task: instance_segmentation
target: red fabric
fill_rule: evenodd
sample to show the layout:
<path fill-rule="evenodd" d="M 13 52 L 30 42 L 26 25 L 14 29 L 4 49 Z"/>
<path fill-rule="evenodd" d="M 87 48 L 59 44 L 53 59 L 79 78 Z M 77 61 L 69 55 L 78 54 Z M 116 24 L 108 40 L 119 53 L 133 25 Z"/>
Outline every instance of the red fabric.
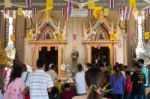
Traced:
<path fill-rule="evenodd" d="M 76 96 L 75 91 L 71 90 L 69 91 L 65 91 L 61 94 L 62 98 L 63 99 L 72 99 L 73 96 L 74 98 L 75 94 Z"/>
<path fill-rule="evenodd" d="M 125 92 L 127 93 L 131 93 L 132 91 L 132 85 L 131 78 L 129 77 L 127 77 L 126 80 Z"/>
<path fill-rule="evenodd" d="M 25 99 L 30 99 L 30 97 L 27 93 L 25 96 Z"/>

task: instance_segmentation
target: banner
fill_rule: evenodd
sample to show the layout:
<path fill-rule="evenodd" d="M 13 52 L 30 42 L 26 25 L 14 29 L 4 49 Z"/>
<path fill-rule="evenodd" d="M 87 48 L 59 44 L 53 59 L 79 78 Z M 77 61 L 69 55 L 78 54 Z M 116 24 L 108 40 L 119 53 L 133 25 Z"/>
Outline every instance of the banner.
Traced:
<path fill-rule="evenodd" d="M 20 17 L 23 13 L 22 14 L 23 9 L 22 8 L 18 8 L 18 14 Z"/>
<path fill-rule="evenodd" d="M 70 17 L 87 17 L 88 15 L 88 10 L 84 8 L 82 9 L 73 9 L 71 13 Z"/>
<path fill-rule="evenodd" d="M 95 5 L 95 2 L 92 0 L 88 0 L 88 9 L 94 9 Z"/>
<path fill-rule="evenodd" d="M 145 32 L 144 35 L 144 39 L 147 40 L 150 38 L 150 33 L 149 32 Z"/>
<path fill-rule="evenodd" d="M 110 40 L 114 41 L 115 39 L 116 41 L 116 33 L 112 32 L 111 34 L 110 32 Z"/>
<path fill-rule="evenodd" d="M 129 0 L 129 4 L 131 8 L 132 7 L 136 8 L 136 0 Z"/>
<path fill-rule="evenodd" d="M 51 10 L 53 7 L 53 0 L 46 0 L 46 10 Z"/>
<path fill-rule="evenodd" d="M 94 13 L 93 13 L 95 18 L 98 18 L 100 14 L 101 10 L 102 12 L 102 7 L 100 5 L 99 7 L 95 7 L 94 9 Z"/>

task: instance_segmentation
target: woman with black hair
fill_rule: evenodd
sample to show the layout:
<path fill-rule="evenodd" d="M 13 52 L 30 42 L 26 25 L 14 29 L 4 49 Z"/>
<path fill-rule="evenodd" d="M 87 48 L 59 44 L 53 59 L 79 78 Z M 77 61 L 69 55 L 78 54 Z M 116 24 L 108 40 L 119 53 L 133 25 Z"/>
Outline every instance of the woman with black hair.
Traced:
<path fill-rule="evenodd" d="M 103 99 L 102 95 L 103 97 L 103 91 L 101 87 L 102 87 L 103 83 L 102 79 L 103 81 L 103 75 L 99 68 L 92 68 L 90 69 L 86 72 L 85 77 L 86 83 L 89 89 L 89 92 L 88 90 L 87 94 L 80 96 L 76 96 L 72 98 L 74 99 Z"/>
<path fill-rule="evenodd" d="M 22 67 L 20 66 L 13 66 L 13 68 L 10 76 L 10 80 L 5 84 L 4 91 L 4 99 L 24 99 L 23 92 L 25 88 L 25 86 L 24 82 L 21 77 L 22 73 Z"/>
<path fill-rule="evenodd" d="M 115 71 L 113 75 L 111 75 L 109 82 L 109 83 L 112 88 L 111 95 L 112 93 L 111 99 L 123 99 L 124 94 L 125 82 L 125 78 L 121 72 L 120 69 L 120 64 L 116 64 L 114 67 L 114 71 Z"/>

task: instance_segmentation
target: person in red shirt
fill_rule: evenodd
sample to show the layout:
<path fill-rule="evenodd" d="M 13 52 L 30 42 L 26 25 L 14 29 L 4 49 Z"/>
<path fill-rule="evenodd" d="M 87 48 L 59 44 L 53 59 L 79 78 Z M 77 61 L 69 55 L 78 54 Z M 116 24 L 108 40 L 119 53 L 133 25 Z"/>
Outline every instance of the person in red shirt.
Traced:
<path fill-rule="evenodd" d="M 130 71 L 126 71 L 126 79 L 125 92 L 125 99 L 131 99 L 132 87 L 132 83 L 131 78 Z"/>
<path fill-rule="evenodd" d="M 75 91 L 71 89 L 71 87 L 69 83 L 65 83 L 64 86 L 64 90 L 61 95 L 62 97 L 62 99 L 72 99 L 72 96 L 73 98 L 76 94 Z"/>

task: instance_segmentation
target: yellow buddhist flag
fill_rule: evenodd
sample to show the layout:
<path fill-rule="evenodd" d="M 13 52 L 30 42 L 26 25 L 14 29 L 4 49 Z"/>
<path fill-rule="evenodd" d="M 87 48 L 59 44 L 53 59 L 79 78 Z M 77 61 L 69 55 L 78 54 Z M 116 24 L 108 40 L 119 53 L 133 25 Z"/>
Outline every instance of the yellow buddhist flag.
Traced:
<path fill-rule="evenodd" d="M 46 10 L 51 10 L 53 7 L 53 0 L 46 0 Z"/>
<path fill-rule="evenodd" d="M 51 46 L 49 46 L 48 48 L 47 46 L 47 51 L 51 51 Z"/>
<path fill-rule="evenodd" d="M 12 40 L 10 41 L 15 41 L 16 39 L 15 34 L 12 34 L 10 38 Z"/>
<path fill-rule="evenodd" d="M 108 16 L 109 14 L 109 8 L 104 8 L 104 16 Z"/>
<path fill-rule="evenodd" d="M 129 3 L 130 7 L 134 7 L 135 9 L 136 5 L 136 0 L 129 0 Z"/>
<path fill-rule="evenodd" d="M 148 40 L 150 37 L 150 33 L 149 32 L 145 32 L 144 35 L 145 40 Z"/>
<path fill-rule="evenodd" d="M 95 5 L 95 2 L 92 0 L 88 0 L 88 9 L 94 9 Z"/>
<path fill-rule="evenodd" d="M 20 17 L 23 13 L 22 14 L 23 9 L 22 8 L 18 8 L 18 14 Z"/>
<path fill-rule="evenodd" d="M 4 4 L 6 8 L 8 8 L 12 7 L 12 5 L 11 0 L 4 0 Z"/>
<path fill-rule="evenodd" d="M 114 32 L 110 33 L 110 40 L 114 41 L 115 39 L 116 41 L 116 33 L 112 33 Z"/>
<path fill-rule="evenodd" d="M 60 42 L 62 39 L 62 33 L 58 33 L 58 36 L 57 37 Z"/>
<path fill-rule="evenodd" d="M 34 40 L 33 39 L 33 35 L 30 33 L 28 33 L 26 37 L 28 41 Z"/>
<path fill-rule="evenodd" d="M 94 9 L 94 13 L 93 13 L 95 18 L 98 18 L 100 14 L 101 10 L 102 12 L 102 7 L 100 5 L 99 7 L 95 7 Z"/>

